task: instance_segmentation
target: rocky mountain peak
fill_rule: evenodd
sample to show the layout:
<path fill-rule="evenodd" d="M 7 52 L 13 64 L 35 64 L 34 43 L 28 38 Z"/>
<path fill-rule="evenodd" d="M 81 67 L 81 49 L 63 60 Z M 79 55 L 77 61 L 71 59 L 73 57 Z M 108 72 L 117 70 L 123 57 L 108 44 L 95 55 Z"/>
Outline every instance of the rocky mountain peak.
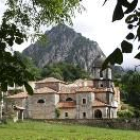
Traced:
<path fill-rule="evenodd" d="M 55 27 L 54 27 L 50 30 L 45 32 L 46 35 L 48 40 L 46 44 L 42 43 L 38 43 L 40 42 L 38 41 L 34 44 L 32 44 L 27 48 L 23 51 L 23 54 L 28 56 L 32 58 L 37 66 L 42 67 L 43 67 L 48 64 L 53 63 L 66 61 L 65 62 L 71 63 L 75 65 L 79 65 L 79 66 L 87 71 L 91 72 L 92 71 L 92 67 L 96 64 L 95 62 L 99 59 L 97 58 L 104 57 L 105 59 L 105 56 L 101 49 L 100 48 L 97 42 L 89 40 L 88 38 L 83 37 L 80 33 L 76 33 L 73 29 L 69 27 L 64 24 L 60 24 Z"/>

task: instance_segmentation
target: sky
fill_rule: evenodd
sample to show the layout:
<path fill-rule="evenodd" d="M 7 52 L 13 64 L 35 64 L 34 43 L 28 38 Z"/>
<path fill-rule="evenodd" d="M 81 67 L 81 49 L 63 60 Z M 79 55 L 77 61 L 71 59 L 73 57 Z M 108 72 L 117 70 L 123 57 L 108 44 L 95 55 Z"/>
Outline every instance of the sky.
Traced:
<path fill-rule="evenodd" d="M 74 19 L 73 17 L 73 24 L 72 28 L 77 32 L 81 33 L 84 36 L 92 40 L 97 41 L 101 49 L 102 49 L 106 56 L 107 56 L 116 49 L 114 48 L 120 47 L 120 44 L 123 39 L 124 39 L 128 32 L 128 30 L 124 20 L 113 22 L 112 21 L 112 16 L 113 12 L 116 2 L 115 0 L 109 0 L 104 7 L 103 5 L 102 7 L 104 0 L 82 0 L 82 4 L 85 8 L 86 10 L 81 13 L 83 14 L 77 13 L 75 17 Z M 136 55 L 135 50 L 134 49 L 134 53 L 125 55 L 123 65 L 121 66 L 125 67 L 129 67 L 137 65 L 140 65 L 140 61 L 132 58 Z M 31 44 L 31 42 L 29 41 L 27 42 L 26 42 L 20 46 L 15 45 L 15 50 L 21 51 Z M 0 15 L 1 13 L 2 10 L 3 12 L 4 7 L 5 6 L 1 6 Z M 44 27 L 44 31 L 46 30 Z"/>
<path fill-rule="evenodd" d="M 127 25 L 126 25 L 124 20 L 123 20 L 112 22 L 112 16 L 116 2 L 115 0 L 109 0 L 104 7 L 103 5 L 102 7 L 104 0 L 84 0 L 82 4 L 86 7 L 87 11 L 83 12 L 83 14 L 77 16 L 74 21 L 74 28 L 77 32 L 81 32 L 82 34 L 83 35 L 93 40 L 97 41 L 99 45 L 107 57 L 110 53 L 112 53 L 118 46 L 120 49 L 120 44 L 121 42 L 125 37 L 128 33 Z M 137 49 L 134 49 L 132 54 L 124 54 L 124 61 L 122 65 L 123 67 L 128 68 L 136 65 L 140 65 L 140 61 L 136 59 L 134 59 L 135 54 L 136 56 Z"/>

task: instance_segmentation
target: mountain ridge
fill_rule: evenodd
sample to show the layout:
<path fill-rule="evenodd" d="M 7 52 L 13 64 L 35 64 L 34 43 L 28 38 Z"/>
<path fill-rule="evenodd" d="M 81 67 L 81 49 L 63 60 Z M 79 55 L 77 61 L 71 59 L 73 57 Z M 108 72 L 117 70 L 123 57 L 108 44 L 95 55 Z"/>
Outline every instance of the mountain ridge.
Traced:
<path fill-rule="evenodd" d="M 91 41 L 90 39 L 86 38 L 79 33 L 77 33 L 71 28 L 63 24 L 60 24 L 55 27 L 54 27 L 50 30 L 45 32 L 46 35 L 48 40 L 47 42 L 49 43 L 45 44 L 44 43 L 42 44 L 38 42 L 40 41 L 35 42 L 35 44 L 32 44 L 24 50 L 23 49 L 23 54 L 32 58 L 37 66 L 39 67 L 43 67 L 48 64 L 60 62 L 66 62 L 71 63 L 75 65 L 78 65 L 85 70 L 89 72 L 93 71 L 92 70 L 92 68 L 95 64 L 95 61 L 102 57 L 105 59 L 105 56 L 103 52 L 96 41 Z"/>

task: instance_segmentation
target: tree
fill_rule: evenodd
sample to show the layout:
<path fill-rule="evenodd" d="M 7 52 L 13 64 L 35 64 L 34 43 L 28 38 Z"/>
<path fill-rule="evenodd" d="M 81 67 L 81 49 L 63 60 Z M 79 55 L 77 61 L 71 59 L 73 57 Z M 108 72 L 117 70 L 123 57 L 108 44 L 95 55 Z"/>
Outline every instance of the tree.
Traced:
<path fill-rule="evenodd" d="M 114 65 L 115 63 L 120 64 L 123 62 L 123 53 L 131 53 L 133 49 L 134 45 L 133 47 L 132 41 L 140 41 L 140 8 L 137 8 L 138 2 L 138 0 L 134 0 L 131 2 L 130 2 L 127 0 L 117 0 L 117 3 L 115 8 L 114 11 L 112 19 L 113 22 L 117 20 L 120 20 L 125 17 L 123 16 L 126 15 L 126 19 L 125 20 L 126 24 L 128 24 L 128 28 L 130 31 L 130 32 L 121 43 L 121 49 L 119 48 L 116 49 L 113 53 L 108 56 L 103 65 L 103 70 L 107 68 L 109 63 Z M 138 52 L 135 56 L 135 58 L 140 59 L 140 52 Z M 131 31 L 135 29 L 137 31 L 134 33 Z M 105 5 L 105 3 L 110 0 L 105 0 L 104 3 Z M 123 8 L 124 6 L 126 10 L 123 10 Z M 138 48 L 139 49 L 140 49 L 139 45 Z"/>
<path fill-rule="evenodd" d="M 22 0 L 6 0 L 5 2 L 6 6 L 6 10 L 3 15 L 1 24 L 0 25 L 0 83 L 1 91 L 6 91 L 9 84 L 11 86 L 15 83 L 20 86 L 23 85 L 25 86 L 28 92 L 28 93 L 33 94 L 33 89 L 29 86 L 28 81 L 34 78 L 22 61 L 19 54 L 18 53 L 13 51 L 11 47 L 15 44 L 13 43 L 19 44 L 23 43 L 30 36 L 40 35 L 40 26 L 43 25 L 50 25 L 56 23 L 67 21 L 67 22 L 71 23 L 71 18 L 74 14 L 74 10 L 79 7 L 79 0 L 46 0 L 48 1 L 42 0 L 28 0 L 30 1 Z M 33 35 L 32 31 L 34 31 Z"/>
<path fill-rule="evenodd" d="M 39 68 L 35 65 L 33 60 L 32 59 L 32 58 L 25 56 L 26 55 L 19 53 L 21 52 L 18 52 L 19 56 L 20 56 L 22 61 L 26 67 L 26 68 L 29 72 L 30 73 L 32 74 L 33 78 L 33 80 L 39 80 L 41 77 L 41 68 Z"/>
<path fill-rule="evenodd" d="M 126 115 L 130 115 L 132 117 L 139 117 L 140 115 L 140 103 L 139 105 L 140 99 L 140 72 L 135 70 L 127 70 L 123 71 L 118 77 L 115 77 L 115 85 L 117 81 L 117 86 L 121 87 L 120 88 L 121 94 L 121 101 L 122 101 L 121 105 L 121 109 L 119 113 L 119 117 L 120 115 L 124 115 L 120 117 L 127 117 L 125 116 L 129 117 Z"/>
<path fill-rule="evenodd" d="M 122 90 L 123 98 L 125 102 L 130 104 L 134 106 L 135 107 L 139 108 L 140 106 L 139 104 L 140 100 L 140 85 L 139 87 L 140 83 L 140 72 L 130 70 L 128 71 L 122 75 L 122 84 L 121 88 Z"/>
<path fill-rule="evenodd" d="M 82 79 L 85 78 L 89 78 L 89 74 L 82 69 L 78 66 L 74 66 L 74 65 L 63 62 L 59 62 L 61 63 L 56 63 L 49 65 L 47 65 L 43 68 L 42 73 L 42 77 L 51 76 L 52 76 L 59 79 L 66 81 L 74 81 L 74 80 L 82 78 Z"/>

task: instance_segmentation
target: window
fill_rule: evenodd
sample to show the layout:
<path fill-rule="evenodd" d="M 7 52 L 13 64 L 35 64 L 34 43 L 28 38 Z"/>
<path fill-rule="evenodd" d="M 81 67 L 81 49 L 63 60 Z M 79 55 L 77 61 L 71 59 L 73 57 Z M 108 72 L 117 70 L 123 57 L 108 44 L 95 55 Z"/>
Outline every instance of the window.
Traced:
<path fill-rule="evenodd" d="M 107 118 L 109 118 L 110 114 L 109 116 L 110 112 L 109 114 L 109 109 L 107 109 Z"/>
<path fill-rule="evenodd" d="M 100 78 L 103 78 L 103 74 L 100 70 Z"/>
<path fill-rule="evenodd" d="M 68 115 L 68 112 L 65 112 L 65 116 L 67 119 Z"/>
<path fill-rule="evenodd" d="M 84 97 L 83 102 L 83 104 L 86 104 L 86 99 Z"/>
<path fill-rule="evenodd" d="M 87 113 L 83 112 L 83 118 L 86 118 L 86 114 Z"/>
<path fill-rule="evenodd" d="M 46 102 L 42 99 L 40 99 L 36 102 L 38 103 L 42 103 L 41 104 Z"/>
<path fill-rule="evenodd" d="M 66 101 L 73 101 L 73 99 L 71 98 L 67 98 Z"/>
<path fill-rule="evenodd" d="M 100 87 L 103 87 L 103 84 L 100 84 Z"/>

